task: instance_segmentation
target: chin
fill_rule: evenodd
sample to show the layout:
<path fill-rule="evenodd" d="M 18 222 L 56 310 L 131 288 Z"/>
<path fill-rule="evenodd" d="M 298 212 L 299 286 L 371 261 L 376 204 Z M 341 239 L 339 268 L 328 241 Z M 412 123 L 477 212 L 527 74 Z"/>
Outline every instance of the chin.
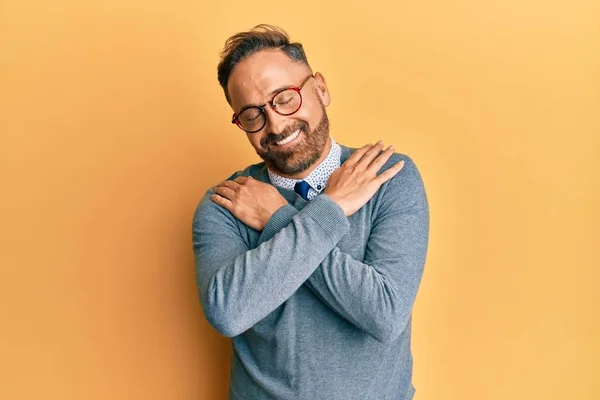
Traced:
<path fill-rule="evenodd" d="M 321 156 L 321 152 L 317 152 L 310 154 L 300 154 L 291 152 L 284 155 L 283 154 L 273 157 L 263 158 L 268 168 L 277 173 L 284 175 L 296 175 L 305 171 L 311 167 Z"/>
<path fill-rule="evenodd" d="M 321 120 L 315 129 L 309 130 L 307 122 L 295 128 L 301 130 L 301 136 L 298 141 L 298 143 L 294 143 L 292 147 L 287 149 L 268 148 L 261 152 L 257 151 L 257 154 L 262 158 L 269 169 L 276 173 L 289 176 L 297 175 L 307 170 L 315 164 L 321 157 L 326 146 L 327 141 L 329 137 L 329 122 L 326 114 L 324 111 Z"/>

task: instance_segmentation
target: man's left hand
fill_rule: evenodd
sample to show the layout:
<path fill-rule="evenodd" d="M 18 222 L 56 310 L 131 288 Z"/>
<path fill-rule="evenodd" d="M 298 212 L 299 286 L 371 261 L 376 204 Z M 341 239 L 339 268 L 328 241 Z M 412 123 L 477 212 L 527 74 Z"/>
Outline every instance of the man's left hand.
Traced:
<path fill-rule="evenodd" d="M 238 219 L 248 226 L 258 231 L 262 231 L 267 222 L 276 211 L 283 206 L 288 204 L 287 200 L 282 196 L 274 186 L 256 180 L 251 177 L 239 177 L 233 180 L 228 180 L 217 185 L 211 198 L 213 202 L 227 209 Z"/>

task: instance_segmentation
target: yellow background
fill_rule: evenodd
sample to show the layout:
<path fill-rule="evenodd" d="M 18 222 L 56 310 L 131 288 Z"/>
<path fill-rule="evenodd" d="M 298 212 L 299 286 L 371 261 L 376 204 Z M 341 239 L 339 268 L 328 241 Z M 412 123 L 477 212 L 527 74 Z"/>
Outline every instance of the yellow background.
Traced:
<path fill-rule="evenodd" d="M 332 95 L 331 128 L 336 141 L 355 147 L 381 138 L 415 159 L 425 181 L 431 208 L 431 239 L 425 275 L 414 313 L 413 344 L 417 400 L 600 399 L 600 211 L 600 3 L 596 1 L 348 1 L 344 2 L 152 1 L 48 1 L 0 0 L 0 228 L 0 399 L 226 399 L 229 340 L 220 337 L 204 320 L 195 288 L 190 223 L 196 204 L 207 188 L 257 159 L 243 133 L 228 122 L 231 114 L 216 80 L 217 56 L 227 36 L 262 22 L 279 24 L 304 45 L 313 68 L 326 76 Z"/>

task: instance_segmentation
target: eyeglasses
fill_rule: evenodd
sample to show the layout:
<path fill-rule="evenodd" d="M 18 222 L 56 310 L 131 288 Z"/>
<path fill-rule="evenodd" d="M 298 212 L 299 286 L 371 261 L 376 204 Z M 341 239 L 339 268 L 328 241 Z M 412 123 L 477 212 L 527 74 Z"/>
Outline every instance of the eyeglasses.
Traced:
<path fill-rule="evenodd" d="M 286 116 L 294 114 L 301 108 L 302 102 L 302 98 L 301 91 L 303 87 L 314 75 L 310 75 L 304 80 L 300 86 L 296 87 L 287 88 L 275 93 L 271 100 L 267 103 L 261 106 L 252 106 L 242 109 L 238 114 L 234 114 L 232 118 L 232 123 L 236 125 L 247 133 L 254 133 L 260 131 L 266 125 L 266 114 L 265 107 L 268 105 L 276 112 L 281 115 Z"/>

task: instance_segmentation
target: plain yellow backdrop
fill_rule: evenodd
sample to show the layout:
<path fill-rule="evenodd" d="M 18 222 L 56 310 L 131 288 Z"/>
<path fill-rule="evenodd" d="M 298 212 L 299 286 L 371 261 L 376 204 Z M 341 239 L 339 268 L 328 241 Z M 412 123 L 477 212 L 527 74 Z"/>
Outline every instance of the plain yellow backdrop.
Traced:
<path fill-rule="evenodd" d="M 0 320 L 0 399 L 39 399 L 225 399 L 228 375 L 229 341 L 219 336 L 204 320 L 196 293 L 191 242 L 191 216 L 205 189 L 258 159 L 241 131 L 229 123 L 231 114 L 216 80 L 217 57 L 227 36 L 261 23 L 278 24 L 303 43 L 314 70 L 324 73 L 332 95 L 331 132 L 338 142 L 354 147 L 381 139 L 414 158 L 423 176 L 431 205 L 431 238 L 425 274 L 414 312 L 413 341 L 416 400 L 600 399 L 600 211 L 600 3 L 596 1 L 337 1 L 269 2 L 182 0 L 64 1 L 0 0 L 0 8 Z"/>

